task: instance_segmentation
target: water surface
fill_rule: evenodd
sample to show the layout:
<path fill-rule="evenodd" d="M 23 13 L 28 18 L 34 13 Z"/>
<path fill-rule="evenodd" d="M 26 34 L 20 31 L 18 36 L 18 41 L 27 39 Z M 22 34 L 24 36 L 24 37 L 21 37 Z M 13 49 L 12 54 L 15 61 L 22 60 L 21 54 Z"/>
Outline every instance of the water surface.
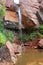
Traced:
<path fill-rule="evenodd" d="M 19 57 L 16 65 L 43 65 L 43 49 L 38 49 L 40 50 L 34 49 L 36 50 L 32 49 L 29 49 L 31 50 L 27 50 L 23 51 L 22 56 Z"/>

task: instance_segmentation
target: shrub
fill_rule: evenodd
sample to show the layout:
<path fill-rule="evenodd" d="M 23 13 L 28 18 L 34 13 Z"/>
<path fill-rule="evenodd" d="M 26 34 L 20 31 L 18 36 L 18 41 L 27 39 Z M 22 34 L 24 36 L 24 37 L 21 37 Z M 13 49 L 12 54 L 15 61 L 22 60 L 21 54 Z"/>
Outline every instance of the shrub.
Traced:
<path fill-rule="evenodd" d="M 0 0 L 0 22 L 3 21 L 3 17 L 5 16 L 5 9 L 6 9 L 4 5 L 2 4 L 4 3 L 3 0 Z"/>
<path fill-rule="evenodd" d="M 42 23 L 39 27 L 39 31 L 42 35 L 43 33 L 43 25 Z"/>

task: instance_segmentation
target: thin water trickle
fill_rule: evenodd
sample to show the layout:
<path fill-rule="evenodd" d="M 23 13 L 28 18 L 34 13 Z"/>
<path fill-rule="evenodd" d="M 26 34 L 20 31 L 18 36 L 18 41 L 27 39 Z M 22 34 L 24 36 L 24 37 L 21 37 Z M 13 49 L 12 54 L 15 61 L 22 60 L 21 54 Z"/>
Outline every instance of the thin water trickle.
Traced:
<path fill-rule="evenodd" d="M 19 35 L 20 39 L 21 43 L 20 41 L 21 45 L 21 48 L 19 50 L 20 56 L 22 53 L 22 45 L 23 47 L 22 38 L 22 17 L 21 13 L 20 6 L 18 6 L 18 11 L 19 23 Z"/>
<path fill-rule="evenodd" d="M 22 42 L 22 26 L 21 28 L 22 22 L 22 17 L 21 13 L 20 6 L 18 7 L 18 11 L 19 23 L 19 34 L 21 42 Z"/>

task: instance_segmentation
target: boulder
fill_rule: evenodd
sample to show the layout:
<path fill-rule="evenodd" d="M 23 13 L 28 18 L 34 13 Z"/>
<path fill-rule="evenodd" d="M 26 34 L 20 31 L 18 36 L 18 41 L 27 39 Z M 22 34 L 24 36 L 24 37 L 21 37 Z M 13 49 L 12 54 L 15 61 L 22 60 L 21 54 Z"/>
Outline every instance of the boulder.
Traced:
<path fill-rule="evenodd" d="M 43 48 L 43 39 L 40 39 L 38 46 L 41 46 L 39 47 Z"/>
<path fill-rule="evenodd" d="M 8 48 L 5 44 L 5 46 L 2 46 L 0 49 L 0 61 L 1 61 L 5 60 L 9 62 L 10 60 L 11 62 L 11 56 Z"/>
<path fill-rule="evenodd" d="M 42 0 L 40 5 L 43 9 L 43 0 Z"/>

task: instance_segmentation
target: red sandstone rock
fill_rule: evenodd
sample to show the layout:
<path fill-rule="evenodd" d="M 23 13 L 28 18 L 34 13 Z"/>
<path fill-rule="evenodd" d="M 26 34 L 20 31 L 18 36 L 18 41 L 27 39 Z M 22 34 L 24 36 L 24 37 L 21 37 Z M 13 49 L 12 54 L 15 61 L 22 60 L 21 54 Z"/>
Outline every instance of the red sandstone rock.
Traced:
<path fill-rule="evenodd" d="M 40 39 L 39 44 L 39 46 L 43 48 L 43 39 Z"/>
<path fill-rule="evenodd" d="M 22 13 L 22 15 L 24 15 L 24 18 L 22 20 L 23 20 L 23 25 L 24 25 L 24 27 L 32 26 L 31 25 L 34 26 L 34 23 L 35 25 L 39 26 L 39 22 L 37 18 L 36 13 L 39 10 L 39 6 L 40 4 L 38 3 L 38 0 L 20 0 L 20 5 L 21 5 L 21 13 Z M 13 0 L 6 0 L 6 5 L 9 7 L 12 5 Z M 30 5 L 30 4 L 32 4 Z M 25 25 L 25 24 L 27 24 Z M 30 24 L 32 24 L 30 25 Z M 15 19 L 15 18 L 14 18 Z M 16 18 L 17 19 L 17 18 Z M 12 19 L 13 20 L 13 19 Z M 14 20 L 15 21 L 15 20 Z"/>

